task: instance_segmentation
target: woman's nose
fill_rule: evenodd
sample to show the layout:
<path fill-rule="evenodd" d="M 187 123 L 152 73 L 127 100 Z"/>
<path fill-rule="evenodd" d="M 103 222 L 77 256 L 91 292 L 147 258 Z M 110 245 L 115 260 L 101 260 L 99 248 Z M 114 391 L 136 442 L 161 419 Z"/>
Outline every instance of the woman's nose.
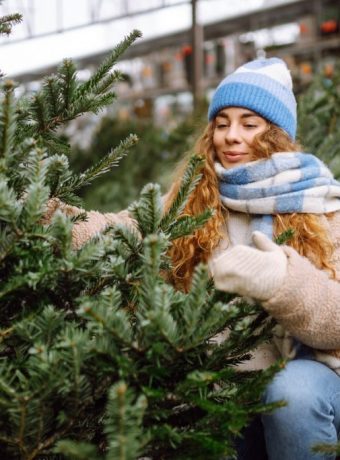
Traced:
<path fill-rule="evenodd" d="M 225 138 L 226 142 L 229 143 L 239 143 L 240 141 L 240 132 L 239 127 L 235 124 L 231 124 L 226 131 Z"/>

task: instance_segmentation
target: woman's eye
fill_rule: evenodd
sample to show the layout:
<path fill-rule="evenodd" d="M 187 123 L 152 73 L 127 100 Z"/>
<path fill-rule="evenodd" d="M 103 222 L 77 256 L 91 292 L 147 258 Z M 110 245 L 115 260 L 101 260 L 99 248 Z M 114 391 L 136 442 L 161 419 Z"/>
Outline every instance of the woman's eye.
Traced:
<path fill-rule="evenodd" d="M 245 127 L 248 128 L 256 128 L 257 126 L 258 125 L 246 124 Z"/>
<path fill-rule="evenodd" d="M 223 128 L 227 127 L 227 124 L 223 123 L 219 123 L 221 124 L 217 124 L 217 128 Z"/>

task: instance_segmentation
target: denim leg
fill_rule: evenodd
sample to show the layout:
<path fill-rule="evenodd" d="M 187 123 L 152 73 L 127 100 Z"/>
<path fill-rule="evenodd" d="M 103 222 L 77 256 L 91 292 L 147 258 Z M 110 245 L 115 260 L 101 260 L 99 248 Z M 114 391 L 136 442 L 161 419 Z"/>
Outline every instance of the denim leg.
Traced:
<path fill-rule="evenodd" d="M 289 362 L 283 370 L 277 374 L 267 388 L 264 397 L 266 403 L 282 400 L 287 401 L 287 406 L 276 410 L 272 414 L 262 415 L 267 452 L 269 460 L 333 460 L 337 456 L 312 453 L 310 449 L 313 445 L 321 443 L 336 444 L 340 427 L 340 377 L 325 365 L 311 359 L 297 359 Z"/>

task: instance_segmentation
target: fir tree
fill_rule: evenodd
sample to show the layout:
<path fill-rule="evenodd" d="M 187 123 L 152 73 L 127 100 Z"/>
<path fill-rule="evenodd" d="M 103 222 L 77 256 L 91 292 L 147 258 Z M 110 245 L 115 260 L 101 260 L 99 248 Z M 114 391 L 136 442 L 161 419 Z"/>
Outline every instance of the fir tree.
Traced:
<path fill-rule="evenodd" d="M 0 35 L 5 35 L 9 36 L 12 31 L 13 26 L 21 22 L 23 17 L 19 14 L 11 14 L 1 17 L 0 18 Z M 3 77 L 3 74 L 0 70 L 0 77 Z M 0 5 L 2 2 L 2 0 L 0 0 Z"/>
<path fill-rule="evenodd" d="M 306 150 L 315 154 L 328 164 L 337 179 L 340 178 L 340 93 L 340 61 L 338 61 L 333 74 L 328 76 L 321 73 L 316 74 L 311 84 L 305 92 L 300 96 L 298 105 L 299 109 L 298 117 L 299 123 L 298 136 Z"/>
<path fill-rule="evenodd" d="M 77 191 L 116 165 L 136 139 L 131 135 L 97 164 L 78 174 L 71 171 L 68 162 L 69 146 L 58 138 L 57 128 L 87 111 L 97 112 L 116 97 L 112 86 L 121 76 L 111 68 L 122 53 L 140 34 L 136 30 L 121 42 L 87 82 L 79 82 L 74 64 L 68 60 L 61 65 L 56 75 L 46 78 L 41 91 L 32 97 L 16 99 L 12 81 L 3 81 L 1 87 L 0 126 L 0 458 L 32 460 L 54 452 L 70 459 L 135 459 L 144 455 L 154 459 L 213 459 L 233 454 L 233 439 L 255 414 L 275 407 L 261 405 L 260 395 L 280 364 L 266 371 L 243 373 L 235 371 L 235 364 L 247 358 L 250 350 L 270 336 L 271 321 L 258 307 L 215 290 L 204 265 L 197 266 L 189 293 L 178 291 L 165 280 L 170 266 L 167 251 L 173 239 L 186 235 L 205 223 L 213 211 L 191 218 L 181 216 L 184 205 L 200 179 L 201 158 L 194 156 L 190 162 L 177 197 L 171 209 L 164 215 L 159 186 L 150 184 L 144 188 L 138 201 L 130 206 L 130 213 L 136 220 L 136 229 L 117 226 L 76 250 L 72 247 L 71 229 L 76 220 L 58 212 L 46 224 L 44 216 L 49 198 L 59 198 L 68 203 L 78 203 Z M 213 338 L 228 327 L 230 333 L 228 340 L 219 345 Z"/>

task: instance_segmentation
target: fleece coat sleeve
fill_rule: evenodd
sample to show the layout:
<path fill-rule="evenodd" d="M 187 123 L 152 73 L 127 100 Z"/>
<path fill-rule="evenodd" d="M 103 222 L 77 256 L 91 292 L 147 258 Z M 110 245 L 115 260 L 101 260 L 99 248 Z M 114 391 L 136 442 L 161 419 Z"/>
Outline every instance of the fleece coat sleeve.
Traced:
<path fill-rule="evenodd" d="M 51 199 L 48 203 L 46 212 L 44 216 L 43 222 L 48 223 L 51 219 L 53 215 L 58 209 L 68 216 L 72 217 L 84 212 L 86 212 L 87 220 L 78 222 L 75 223 L 72 229 L 72 241 L 74 249 L 78 249 L 86 243 L 91 238 L 98 235 L 109 226 L 120 224 L 136 229 L 136 224 L 127 211 L 125 210 L 118 213 L 101 213 L 97 211 L 90 211 L 88 212 L 78 207 L 67 205 L 58 199 Z"/>
<path fill-rule="evenodd" d="M 263 302 L 263 306 L 278 322 L 282 326 L 296 338 L 307 345 L 321 350 L 340 349 L 340 282 L 331 278 L 328 273 L 315 267 L 307 258 L 300 255 L 292 248 L 283 247 L 288 259 L 287 273 L 279 290 L 268 300 Z M 326 222 L 329 227 L 330 234 L 334 245 L 334 251 L 332 260 L 336 269 L 338 277 L 340 273 L 340 213 L 338 212 Z"/>

